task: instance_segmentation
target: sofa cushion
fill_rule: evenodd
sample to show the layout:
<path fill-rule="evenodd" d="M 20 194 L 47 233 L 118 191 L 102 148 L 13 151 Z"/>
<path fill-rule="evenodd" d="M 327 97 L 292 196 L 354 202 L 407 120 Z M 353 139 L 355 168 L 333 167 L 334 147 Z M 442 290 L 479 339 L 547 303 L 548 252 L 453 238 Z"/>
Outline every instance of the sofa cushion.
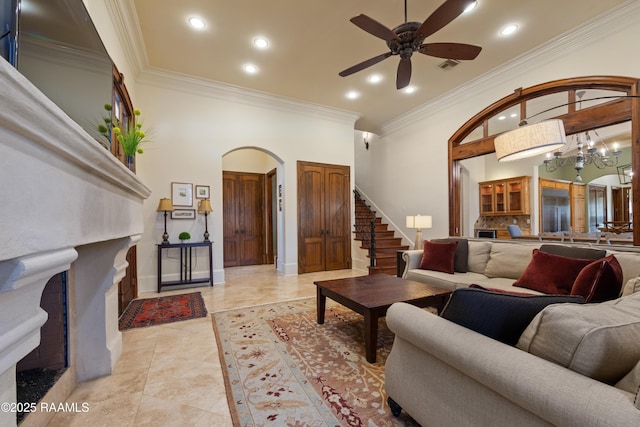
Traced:
<path fill-rule="evenodd" d="M 577 305 L 571 304 L 547 307 L 538 314 L 524 331 L 517 344 L 517 348 L 553 362 L 584 375 L 605 383 L 614 384 L 629 372 L 640 359 L 640 293 L 602 303 Z"/>
<path fill-rule="evenodd" d="M 575 247 L 556 244 L 542 244 L 539 249 L 544 252 L 549 254 L 563 256 L 568 258 L 585 259 L 597 260 L 605 257 L 607 254 L 606 250 L 602 250 L 590 248 Z"/>
<path fill-rule="evenodd" d="M 423 256 L 419 268 L 421 269 L 439 271 L 452 274 L 455 272 L 454 268 L 455 252 L 458 245 L 457 241 L 442 243 L 433 242 L 428 240 L 424 242 Z"/>
<path fill-rule="evenodd" d="M 608 251 L 608 254 L 614 254 L 617 260 L 620 264 L 622 268 L 623 272 L 623 283 L 626 283 L 633 278 L 640 276 L 640 253 L 636 252 Z"/>
<path fill-rule="evenodd" d="M 497 277 L 517 279 L 522 275 L 532 257 L 532 246 L 519 244 L 494 242 L 491 246 L 490 256 L 485 269 L 484 274 L 489 278 Z"/>
<path fill-rule="evenodd" d="M 634 404 L 636 408 L 640 409 L 640 361 L 638 361 L 633 369 L 619 381 L 615 385 L 615 387 L 628 392 L 634 395 Z"/>
<path fill-rule="evenodd" d="M 468 241 L 469 252 L 468 257 L 467 266 L 469 272 L 478 273 L 484 275 L 487 263 L 489 259 L 492 245 L 488 242 L 480 241 Z"/>
<path fill-rule="evenodd" d="M 576 278 L 582 269 L 592 262 L 589 260 L 577 259 L 549 254 L 538 249 L 533 249 L 533 257 L 520 278 L 513 283 L 513 286 L 517 287 L 533 289 L 548 294 L 563 294 L 567 295 L 571 294 L 571 289 Z"/>
<path fill-rule="evenodd" d="M 622 295 L 624 296 L 630 295 L 637 292 L 640 292 L 640 276 L 631 279 L 627 281 L 624 287 Z"/>
<path fill-rule="evenodd" d="M 622 268 L 613 254 L 607 257 L 594 261 L 582 269 L 576 278 L 571 290 L 571 295 L 580 295 L 584 297 L 586 302 L 596 303 L 614 299 L 619 296 L 622 286 Z"/>
<path fill-rule="evenodd" d="M 433 239 L 430 241 L 438 243 L 459 242 L 455 250 L 454 265 L 454 271 L 461 273 L 466 273 L 468 269 L 468 240 L 464 238 L 453 238 Z"/>
<path fill-rule="evenodd" d="M 513 346 L 518 342 L 519 337 L 537 313 L 549 304 L 564 303 L 581 303 L 585 300 L 579 296 L 551 295 L 533 295 L 525 296 L 485 290 L 477 288 L 467 288 L 454 291 L 442 312 L 441 317 L 494 339 Z"/>

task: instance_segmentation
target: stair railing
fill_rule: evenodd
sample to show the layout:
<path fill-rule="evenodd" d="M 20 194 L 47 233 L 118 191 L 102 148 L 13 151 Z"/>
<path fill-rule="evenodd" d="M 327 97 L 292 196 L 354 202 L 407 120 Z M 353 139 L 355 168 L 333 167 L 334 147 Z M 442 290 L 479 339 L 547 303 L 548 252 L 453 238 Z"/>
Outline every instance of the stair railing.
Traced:
<path fill-rule="evenodd" d="M 375 213 L 364 201 L 358 191 L 354 189 L 353 191 L 356 199 L 363 203 L 361 204 L 367 207 L 368 212 L 364 218 L 369 218 L 369 226 L 356 222 L 355 229 L 357 238 L 363 241 L 368 240 L 369 242 L 369 248 L 370 268 L 374 268 L 376 265 L 375 233 L 375 226 L 376 218 Z"/>

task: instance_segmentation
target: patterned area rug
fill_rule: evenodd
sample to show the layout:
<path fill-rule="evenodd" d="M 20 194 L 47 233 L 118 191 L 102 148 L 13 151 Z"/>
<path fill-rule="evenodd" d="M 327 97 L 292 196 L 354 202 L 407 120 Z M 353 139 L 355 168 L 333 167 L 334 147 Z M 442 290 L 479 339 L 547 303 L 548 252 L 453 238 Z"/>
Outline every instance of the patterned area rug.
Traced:
<path fill-rule="evenodd" d="M 362 316 L 328 299 L 324 325 L 318 325 L 316 319 L 316 298 L 299 300 L 213 313 L 212 317 L 225 379 L 225 385 L 234 426 L 384 426 L 419 425 L 404 413 L 398 419 L 392 416 L 386 402 L 387 397 L 384 391 L 384 364 L 392 345 L 393 335 L 386 326 L 384 319 L 380 320 L 376 363 L 370 365 L 365 358 Z"/>
<path fill-rule="evenodd" d="M 119 319 L 119 329 L 124 330 L 134 328 L 145 327 L 192 319 L 205 317 L 208 313 L 200 292 L 144 299 L 133 300 Z"/>

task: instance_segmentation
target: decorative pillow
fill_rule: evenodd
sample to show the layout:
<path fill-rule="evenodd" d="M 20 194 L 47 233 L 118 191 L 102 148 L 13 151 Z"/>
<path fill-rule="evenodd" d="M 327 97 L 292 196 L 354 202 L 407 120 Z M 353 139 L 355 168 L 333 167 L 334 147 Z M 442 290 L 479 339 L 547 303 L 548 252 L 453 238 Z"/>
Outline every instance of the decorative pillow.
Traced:
<path fill-rule="evenodd" d="M 617 300 L 594 304 L 550 306 L 544 309 L 536 316 L 522 334 L 516 346 L 518 348 L 599 381 L 609 384 L 614 384 L 626 375 L 640 359 L 640 293 L 617 299 Z"/>
<path fill-rule="evenodd" d="M 520 278 L 513 283 L 513 286 L 531 289 L 547 294 L 562 294 L 567 295 L 571 294 L 571 289 L 576 278 L 582 269 L 592 262 L 591 260 L 570 258 L 546 253 L 538 249 L 533 249 L 533 257 Z"/>
<path fill-rule="evenodd" d="M 488 260 L 489 260 L 492 245 L 491 243 L 478 241 L 468 241 L 469 250 L 467 267 L 469 272 L 484 274 Z"/>
<path fill-rule="evenodd" d="M 454 263 L 456 247 L 458 246 L 458 242 L 438 243 L 426 240 L 424 244 L 423 256 L 419 268 L 421 269 L 445 272 L 445 273 L 454 274 Z"/>
<path fill-rule="evenodd" d="M 493 292 L 506 294 L 524 296 L 530 296 L 534 295 L 532 293 L 522 292 L 516 292 L 509 290 L 494 288 L 487 288 L 477 284 L 471 284 L 468 288 L 479 289 L 492 292 Z"/>
<path fill-rule="evenodd" d="M 607 255 L 607 251 L 598 249 L 589 248 L 575 247 L 557 244 L 542 244 L 539 249 L 544 252 L 549 254 L 563 256 L 569 258 L 597 260 L 603 258 Z"/>
<path fill-rule="evenodd" d="M 458 242 L 455 252 L 454 263 L 454 271 L 457 272 L 466 273 L 468 270 L 468 264 L 467 266 L 469 249 L 468 248 L 468 240 L 464 238 L 444 238 L 442 239 L 433 239 L 430 241 L 438 243 Z"/>
<path fill-rule="evenodd" d="M 632 370 L 619 381 L 615 385 L 615 387 L 633 394 L 635 395 L 634 404 L 636 408 L 640 409 L 640 361 L 639 361 Z"/>
<path fill-rule="evenodd" d="M 549 304 L 564 303 L 583 303 L 584 299 L 579 296 L 549 295 L 517 295 L 471 288 L 462 288 L 454 291 L 442 312 L 441 317 L 484 335 L 512 346 L 516 344 L 520 336 L 538 312 Z"/>
<path fill-rule="evenodd" d="M 518 279 L 527 267 L 532 257 L 532 246 L 519 243 L 510 243 L 494 242 L 491 246 L 491 250 L 489 259 L 486 264 L 484 275 L 490 278 L 505 278 Z"/>
<path fill-rule="evenodd" d="M 620 296 L 622 285 L 622 268 L 613 254 L 593 262 L 588 265 L 581 270 L 576 279 L 571 290 L 571 295 L 582 295 L 587 303 L 593 303 L 616 299 Z"/>
<path fill-rule="evenodd" d="M 640 276 L 628 280 L 624 287 L 623 292 L 623 296 L 631 295 L 632 294 L 638 292 L 640 292 Z"/>

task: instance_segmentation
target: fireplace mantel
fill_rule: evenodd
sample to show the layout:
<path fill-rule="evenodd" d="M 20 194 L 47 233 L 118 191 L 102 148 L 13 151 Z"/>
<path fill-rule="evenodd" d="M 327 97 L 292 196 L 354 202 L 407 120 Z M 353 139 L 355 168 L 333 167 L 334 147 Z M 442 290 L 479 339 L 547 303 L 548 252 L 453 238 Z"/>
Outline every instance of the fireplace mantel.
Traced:
<path fill-rule="evenodd" d="M 0 402 L 16 402 L 15 367 L 17 362 L 39 344 L 40 328 L 48 316 L 39 308 L 42 291 L 46 283 L 54 274 L 70 269 L 70 370 L 78 382 L 110 373 L 121 352 L 121 338 L 117 323 L 117 284 L 124 275 L 126 250 L 138 241 L 143 230 L 142 203 L 152 193 L 140 180 L 9 64 L 0 57 L 0 172 L 2 185 L 0 189 L 0 299 Z M 15 413 L 0 413 L 0 425 L 15 425 Z"/>

